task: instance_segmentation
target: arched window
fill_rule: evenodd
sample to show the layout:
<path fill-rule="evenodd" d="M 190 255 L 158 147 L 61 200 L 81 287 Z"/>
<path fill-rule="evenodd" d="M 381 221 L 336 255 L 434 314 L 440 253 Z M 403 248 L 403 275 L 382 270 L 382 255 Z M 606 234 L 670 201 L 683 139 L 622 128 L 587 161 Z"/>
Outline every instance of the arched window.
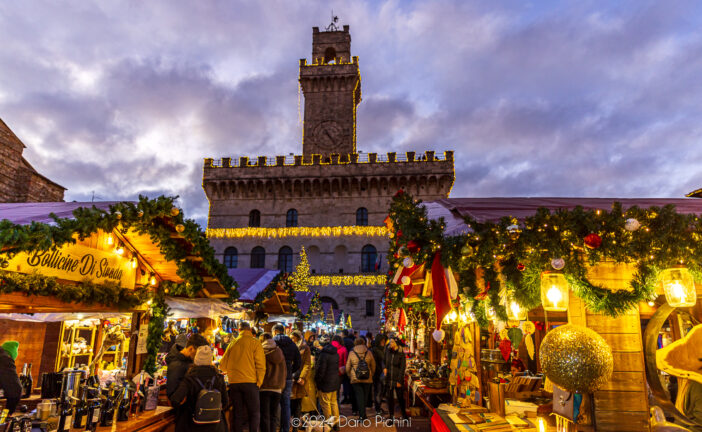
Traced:
<path fill-rule="evenodd" d="M 359 226 L 367 226 L 368 224 L 368 210 L 362 207 L 357 209 L 356 214 L 356 225 Z"/>
<path fill-rule="evenodd" d="M 238 250 L 234 247 L 229 247 L 225 249 L 223 261 L 224 265 L 228 268 L 237 268 L 238 264 Z"/>
<path fill-rule="evenodd" d="M 259 210 L 253 209 L 249 214 L 249 222 L 248 226 L 251 227 L 260 227 L 261 225 L 260 218 L 261 220 L 261 214 Z"/>
<path fill-rule="evenodd" d="M 337 303 L 333 298 L 326 296 L 324 296 L 320 298 L 320 303 L 325 304 L 330 304 L 332 308 L 333 309 L 338 310 L 339 308 Z"/>
<path fill-rule="evenodd" d="M 291 273 L 293 267 L 292 263 L 293 259 L 293 252 L 291 248 L 287 246 L 284 246 L 280 248 L 278 255 L 278 269 L 282 272 L 287 273 Z"/>
<path fill-rule="evenodd" d="M 336 52 L 334 48 L 333 47 L 329 47 L 325 50 L 324 57 L 324 61 L 325 65 L 327 63 L 334 62 L 336 57 Z"/>
<path fill-rule="evenodd" d="M 265 268 L 265 248 L 258 246 L 252 249 L 251 253 L 251 257 L 250 268 Z"/>
<path fill-rule="evenodd" d="M 367 245 L 362 248 L 361 257 L 361 272 L 365 273 L 372 272 L 376 270 L 375 268 L 377 256 L 377 252 L 376 248 L 372 245 Z"/>
<path fill-rule="evenodd" d="M 298 225 L 298 211 L 295 209 L 290 209 L 287 211 L 286 220 L 286 227 L 297 227 Z"/>

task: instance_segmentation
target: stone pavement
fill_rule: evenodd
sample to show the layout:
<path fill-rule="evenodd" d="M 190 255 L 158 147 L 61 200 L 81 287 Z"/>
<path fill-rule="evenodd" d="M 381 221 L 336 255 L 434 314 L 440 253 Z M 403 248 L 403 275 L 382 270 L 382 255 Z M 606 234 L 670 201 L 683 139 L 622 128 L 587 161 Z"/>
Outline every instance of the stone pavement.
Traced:
<path fill-rule="evenodd" d="M 430 432 L 431 428 L 429 418 L 420 416 L 412 417 L 405 421 L 399 420 L 394 421 L 376 418 L 373 408 L 368 408 L 367 413 L 369 418 L 365 423 L 361 423 L 355 416 L 352 416 L 350 405 L 342 405 L 340 408 L 340 414 L 346 417 L 346 424 L 341 423 L 341 432 L 348 432 L 362 431 L 381 432 Z M 383 407 L 387 413 L 387 410 L 385 403 Z"/>

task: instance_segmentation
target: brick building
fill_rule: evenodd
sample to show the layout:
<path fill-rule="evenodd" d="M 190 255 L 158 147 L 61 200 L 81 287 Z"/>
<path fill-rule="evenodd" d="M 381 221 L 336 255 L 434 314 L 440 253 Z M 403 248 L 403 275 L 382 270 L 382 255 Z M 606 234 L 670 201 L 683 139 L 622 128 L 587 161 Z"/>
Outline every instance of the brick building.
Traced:
<path fill-rule="evenodd" d="M 278 269 L 290 272 L 297 263 L 301 246 L 306 248 L 316 290 L 323 296 L 323 301 L 351 316 L 354 329 L 378 331 L 380 300 L 384 291 L 384 281 L 388 271 L 386 256 L 389 244 L 383 225 L 393 195 L 402 188 L 424 201 L 448 197 L 454 180 L 453 151 L 440 155 L 430 150 L 418 156 L 415 152 L 378 154 L 357 152 L 356 147 L 356 107 L 361 101 L 361 83 L 358 57 L 351 56 L 351 39 L 348 25 L 341 30 L 321 31 L 313 27 L 312 61 L 300 60 L 299 80 L 304 96 L 304 117 L 302 155 L 204 159 L 203 187 L 209 201 L 208 235 L 217 252 L 229 267 Z"/>
<path fill-rule="evenodd" d="M 63 201 L 65 188 L 57 184 L 38 173 L 23 156 L 25 146 L 0 118 L 0 202 L 50 202 Z"/>

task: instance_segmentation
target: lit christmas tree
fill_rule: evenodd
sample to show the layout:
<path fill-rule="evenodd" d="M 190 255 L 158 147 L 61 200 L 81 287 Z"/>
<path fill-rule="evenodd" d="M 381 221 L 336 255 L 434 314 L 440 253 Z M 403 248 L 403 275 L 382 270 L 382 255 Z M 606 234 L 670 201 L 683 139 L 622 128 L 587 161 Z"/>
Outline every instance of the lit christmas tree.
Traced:
<path fill-rule="evenodd" d="M 300 261 L 296 267 L 294 272 L 290 275 L 290 282 L 292 286 L 295 291 L 309 291 L 310 279 L 310 268 L 306 253 L 304 247 L 302 247 L 300 253 Z"/>

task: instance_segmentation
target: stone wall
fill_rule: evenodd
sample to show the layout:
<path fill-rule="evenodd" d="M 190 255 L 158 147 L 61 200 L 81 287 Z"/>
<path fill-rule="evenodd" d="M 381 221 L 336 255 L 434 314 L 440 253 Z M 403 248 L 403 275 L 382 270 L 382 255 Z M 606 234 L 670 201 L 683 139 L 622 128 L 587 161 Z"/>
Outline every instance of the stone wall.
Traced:
<path fill-rule="evenodd" d="M 25 146 L 0 118 L 0 202 L 50 202 L 63 201 L 64 188 L 38 173 L 22 156 Z"/>

